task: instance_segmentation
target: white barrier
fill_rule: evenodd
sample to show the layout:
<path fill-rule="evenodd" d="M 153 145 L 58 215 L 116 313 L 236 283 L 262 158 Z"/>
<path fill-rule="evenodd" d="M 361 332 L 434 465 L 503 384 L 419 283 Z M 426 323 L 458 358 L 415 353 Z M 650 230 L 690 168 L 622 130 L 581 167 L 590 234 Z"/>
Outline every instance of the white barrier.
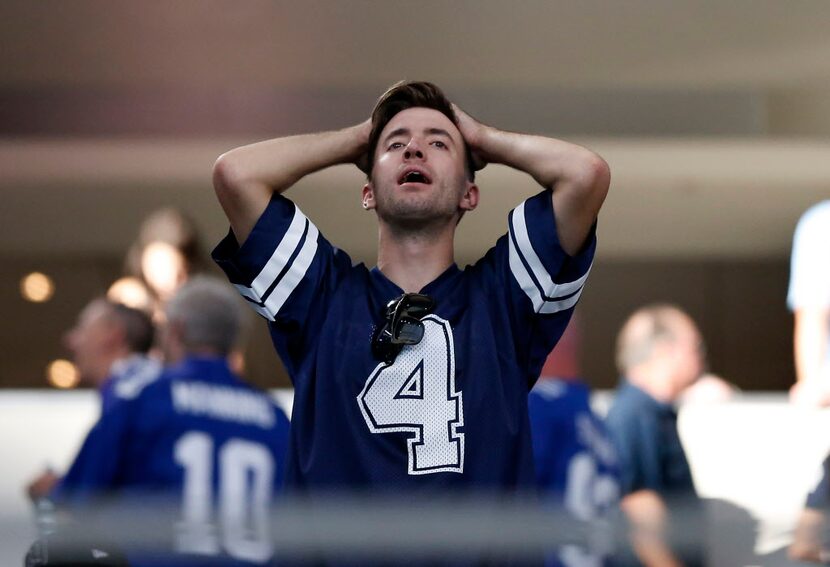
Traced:
<path fill-rule="evenodd" d="M 729 403 L 686 405 L 680 412 L 680 432 L 688 454 L 698 492 L 702 497 L 721 499 L 745 510 L 758 521 L 759 532 L 755 545 L 756 552 L 765 554 L 786 544 L 807 490 L 816 479 L 820 463 L 830 447 L 830 411 L 807 410 L 789 405 L 784 394 L 744 394 Z M 89 391 L 0 391 L 0 532 L 0 565 L 19 565 L 34 535 L 31 507 L 24 494 L 24 486 L 48 465 L 60 472 L 68 466 L 85 434 L 96 418 L 99 404 L 96 393 Z M 274 393 L 280 404 L 289 411 L 293 392 L 280 390 Z M 598 393 L 599 406 L 607 405 L 608 393 Z"/>

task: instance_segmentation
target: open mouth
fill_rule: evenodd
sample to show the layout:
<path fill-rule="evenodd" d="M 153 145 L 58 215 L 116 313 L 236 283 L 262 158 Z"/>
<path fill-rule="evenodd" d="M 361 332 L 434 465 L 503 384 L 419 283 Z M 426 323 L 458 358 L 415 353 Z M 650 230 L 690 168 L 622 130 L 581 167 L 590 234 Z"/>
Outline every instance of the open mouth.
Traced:
<path fill-rule="evenodd" d="M 412 183 L 430 184 L 431 182 L 430 178 L 422 172 L 417 170 L 406 170 L 403 174 L 398 180 L 399 184 Z"/>

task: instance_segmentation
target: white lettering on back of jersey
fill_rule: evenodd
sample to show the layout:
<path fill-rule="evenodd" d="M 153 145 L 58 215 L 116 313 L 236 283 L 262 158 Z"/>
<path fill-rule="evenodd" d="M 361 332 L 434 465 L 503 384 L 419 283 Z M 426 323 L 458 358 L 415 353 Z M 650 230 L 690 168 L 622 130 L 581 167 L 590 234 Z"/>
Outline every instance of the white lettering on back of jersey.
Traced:
<path fill-rule="evenodd" d="M 177 412 L 251 425 L 255 425 L 265 429 L 273 427 L 276 419 L 273 408 L 269 402 L 260 394 L 225 387 L 213 386 L 204 383 L 180 381 L 172 384 L 172 395 L 174 408 Z"/>
<path fill-rule="evenodd" d="M 589 415 L 583 413 L 576 416 L 576 431 L 578 438 L 582 444 L 590 448 L 598 460 L 606 466 L 614 466 L 617 462 L 616 452 L 607 435 L 598 428 Z"/>

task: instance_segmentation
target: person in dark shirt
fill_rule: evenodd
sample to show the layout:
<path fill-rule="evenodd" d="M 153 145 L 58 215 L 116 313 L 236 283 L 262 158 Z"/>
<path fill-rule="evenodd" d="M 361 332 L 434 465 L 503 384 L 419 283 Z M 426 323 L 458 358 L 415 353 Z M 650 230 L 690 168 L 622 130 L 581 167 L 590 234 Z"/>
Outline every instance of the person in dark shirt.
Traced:
<path fill-rule="evenodd" d="M 700 510 L 691 472 L 677 429 L 677 416 L 673 405 L 682 392 L 702 374 L 704 367 L 704 350 L 700 333 L 691 318 L 677 307 L 669 305 L 654 305 L 637 310 L 624 325 L 617 340 L 617 364 L 623 378 L 607 417 L 607 426 L 619 456 L 621 471 L 621 507 L 632 526 L 632 543 L 639 560 L 647 566 L 694 565 L 699 561 L 696 543 L 700 526 Z M 682 534 L 682 542 L 670 543 L 668 539 L 673 524 L 672 533 Z"/>
<path fill-rule="evenodd" d="M 483 125 L 452 104 L 437 86 L 422 81 L 396 84 L 381 97 L 369 121 L 343 130 L 277 138 L 233 149 L 219 157 L 214 168 L 214 188 L 232 229 L 213 251 L 213 257 L 251 308 L 267 320 L 273 341 L 294 385 L 293 418 L 285 486 L 306 494 L 359 489 L 411 493 L 475 490 L 509 492 L 534 489 L 534 472 L 526 394 L 566 325 L 587 279 L 596 244 L 595 221 L 611 180 L 607 164 L 594 152 L 558 139 L 507 132 Z M 375 268 L 354 263 L 347 253 L 325 238 L 317 227 L 284 193 L 302 178 L 328 166 L 359 162 L 368 176 L 360 197 L 363 208 L 378 217 L 378 256 Z M 532 175 L 542 191 L 519 204 L 507 217 L 507 232 L 478 263 L 461 270 L 455 263 L 453 245 L 457 223 L 479 203 L 474 168 L 490 161 Z"/>
<path fill-rule="evenodd" d="M 155 329 L 149 316 L 143 312 L 103 298 L 95 298 L 83 308 L 75 324 L 64 336 L 64 344 L 71 353 L 73 361 L 78 370 L 82 384 L 95 388 L 99 392 L 101 403 L 100 414 L 108 413 L 119 400 L 134 397 L 143 387 L 157 378 L 162 369 L 160 363 L 148 355 L 154 340 Z M 47 469 L 29 483 L 26 490 L 29 496 L 34 502 L 46 497 L 59 485 L 61 478 L 54 470 Z"/>
<path fill-rule="evenodd" d="M 818 482 L 806 498 L 805 506 L 800 515 L 794 531 L 793 541 L 788 550 L 790 557 L 795 560 L 827 564 L 830 560 L 830 548 L 827 535 L 827 515 L 830 510 L 830 455 L 828 455 L 822 465 L 822 473 Z"/>
<path fill-rule="evenodd" d="M 237 295 L 225 282 L 199 275 L 180 288 L 168 303 L 162 340 L 167 366 L 160 376 L 130 396 L 118 399 L 114 407 L 103 414 L 88 435 L 63 481 L 50 495 L 59 511 L 72 519 L 90 542 L 80 539 L 75 547 L 114 542 L 125 552 L 131 566 L 188 565 L 234 567 L 272 564 L 274 549 L 270 524 L 272 506 L 283 483 L 290 421 L 267 393 L 254 388 L 230 370 L 227 357 L 239 339 L 243 316 Z"/>

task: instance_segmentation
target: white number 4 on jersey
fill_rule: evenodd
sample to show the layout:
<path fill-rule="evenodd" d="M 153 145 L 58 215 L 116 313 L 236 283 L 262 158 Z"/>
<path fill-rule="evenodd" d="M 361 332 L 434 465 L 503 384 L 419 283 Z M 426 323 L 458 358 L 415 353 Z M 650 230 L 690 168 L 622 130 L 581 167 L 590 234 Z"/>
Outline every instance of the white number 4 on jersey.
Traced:
<path fill-rule="evenodd" d="M 375 434 L 402 432 L 413 434 L 408 440 L 408 474 L 413 475 L 443 472 L 463 472 L 464 460 L 464 433 L 458 430 L 464 425 L 462 392 L 456 390 L 455 380 L 454 347 L 451 327 L 447 321 L 433 314 L 422 319 L 425 329 L 423 340 L 416 345 L 405 345 L 394 363 L 388 366 L 382 363 L 375 368 L 358 397 L 357 401 L 369 430 Z"/>

